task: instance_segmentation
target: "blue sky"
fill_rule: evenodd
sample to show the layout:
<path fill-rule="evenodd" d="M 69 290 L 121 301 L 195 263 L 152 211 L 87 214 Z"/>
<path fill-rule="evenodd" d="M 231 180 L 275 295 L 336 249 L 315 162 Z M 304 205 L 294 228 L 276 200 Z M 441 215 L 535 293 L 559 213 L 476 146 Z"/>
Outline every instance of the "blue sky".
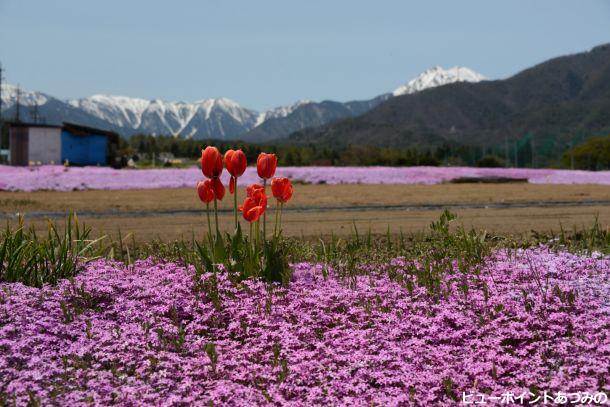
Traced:
<path fill-rule="evenodd" d="M 0 61 L 6 69 L 5 76 L 8 82 L 64 98 L 80 97 L 98 93 L 187 101 L 220 96 L 228 97 L 247 107 L 260 110 L 304 99 L 341 101 L 369 98 L 393 89 L 431 66 L 467 66 L 491 78 L 504 78 L 534 64 L 555 56 L 582 51 L 610 40 L 610 1 L 518 0 L 410 1 L 360 0 L 181 0 L 165 1 L 143 0 L 0 0 Z"/>

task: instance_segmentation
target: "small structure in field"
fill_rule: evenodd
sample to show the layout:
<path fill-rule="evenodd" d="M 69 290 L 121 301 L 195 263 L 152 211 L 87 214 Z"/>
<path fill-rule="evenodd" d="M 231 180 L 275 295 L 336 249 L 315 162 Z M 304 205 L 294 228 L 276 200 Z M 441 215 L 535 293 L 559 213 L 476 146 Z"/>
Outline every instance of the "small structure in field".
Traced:
<path fill-rule="evenodd" d="M 81 165 L 107 165 L 114 162 L 119 141 L 119 135 L 116 133 L 80 125 L 64 122 L 62 129 L 62 162 L 68 160 L 70 164 Z"/>
<path fill-rule="evenodd" d="M 104 166 L 114 162 L 119 138 L 118 134 L 112 132 L 65 122 L 61 126 L 18 122 L 7 122 L 9 133 L 9 160 L 11 165 L 19 166 L 68 163 L 72 165 L 100 165 Z"/>
<path fill-rule="evenodd" d="M 472 177 L 466 176 L 452 179 L 448 182 L 457 184 L 464 183 L 491 183 L 495 184 L 498 183 L 528 183 L 528 178 L 509 177 L 495 176 L 486 176 Z"/>

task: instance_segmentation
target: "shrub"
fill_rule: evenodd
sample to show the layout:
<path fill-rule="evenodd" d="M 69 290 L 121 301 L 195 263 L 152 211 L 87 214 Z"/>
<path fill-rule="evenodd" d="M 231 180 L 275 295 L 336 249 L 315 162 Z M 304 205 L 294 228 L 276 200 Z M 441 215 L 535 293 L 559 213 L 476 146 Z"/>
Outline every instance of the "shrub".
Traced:
<path fill-rule="evenodd" d="M 504 161 L 498 157 L 494 155 L 486 155 L 480 159 L 476 162 L 477 167 L 494 168 L 504 167 L 505 165 Z"/>
<path fill-rule="evenodd" d="M 592 170 L 597 170 L 610 169 L 610 136 L 603 137 L 594 137 L 581 144 L 574 147 L 563 154 L 562 159 L 562 165 L 568 168 L 574 167 L 575 169 Z"/>

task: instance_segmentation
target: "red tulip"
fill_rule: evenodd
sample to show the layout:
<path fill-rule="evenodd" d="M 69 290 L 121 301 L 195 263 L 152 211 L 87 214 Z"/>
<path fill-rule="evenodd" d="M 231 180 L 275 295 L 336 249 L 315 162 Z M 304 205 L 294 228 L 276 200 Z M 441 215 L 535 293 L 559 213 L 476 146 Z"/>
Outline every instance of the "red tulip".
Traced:
<path fill-rule="evenodd" d="M 234 211 L 235 227 L 238 228 L 237 205 L 237 196 L 236 192 L 237 178 L 245 172 L 247 165 L 247 160 L 245 155 L 242 150 L 235 150 L 229 149 L 224 156 L 224 162 L 228 171 L 231 175 L 229 183 L 229 193 L 234 194 Z"/>
<path fill-rule="evenodd" d="M 250 222 L 254 222 L 259 220 L 261 216 L 265 211 L 265 206 L 261 205 L 257 205 L 255 200 L 251 198 L 246 198 L 243 205 L 238 208 L 242 211 L 244 219 Z"/>
<path fill-rule="evenodd" d="M 220 179 L 218 178 L 214 178 L 210 180 L 212 189 L 215 196 L 217 200 L 222 200 L 225 194 L 225 188 Z"/>
<path fill-rule="evenodd" d="M 290 180 L 284 177 L 285 178 L 273 178 L 271 185 L 272 194 L 279 202 L 284 203 L 288 202 L 291 198 L 293 194 L 293 187 Z"/>
<path fill-rule="evenodd" d="M 257 160 L 257 170 L 259 177 L 265 179 L 269 179 L 273 177 L 275 173 L 277 165 L 277 158 L 275 154 L 260 153 Z"/>
<path fill-rule="evenodd" d="M 201 164 L 202 171 L 204 175 L 208 178 L 212 178 L 219 177 L 223 170 L 223 166 L 222 157 L 220 153 L 216 147 L 208 146 L 202 151 Z"/>
<path fill-rule="evenodd" d="M 212 180 L 206 180 L 204 181 L 199 181 L 197 184 L 197 192 L 201 201 L 207 204 L 214 200 L 214 191 L 212 187 Z"/>
<path fill-rule="evenodd" d="M 260 216 L 266 211 L 267 205 L 267 197 L 261 185 L 255 184 L 251 184 L 247 189 L 249 194 L 245 200 L 243 205 L 239 207 L 239 210 L 243 212 L 243 216 L 247 221 L 252 222 L 259 220 Z"/>
<path fill-rule="evenodd" d="M 257 184 L 250 184 L 246 189 L 247 198 L 248 197 L 253 197 L 257 194 L 263 192 L 261 193 L 265 194 L 265 190 L 263 185 Z"/>
<path fill-rule="evenodd" d="M 224 155 L 224 162 L 225 166 L 230 174 L 234 177 L 240 177 L 245 172 L 247 165 L 247 160 L 245 155 L 242 150 L 228 150 Z"/>

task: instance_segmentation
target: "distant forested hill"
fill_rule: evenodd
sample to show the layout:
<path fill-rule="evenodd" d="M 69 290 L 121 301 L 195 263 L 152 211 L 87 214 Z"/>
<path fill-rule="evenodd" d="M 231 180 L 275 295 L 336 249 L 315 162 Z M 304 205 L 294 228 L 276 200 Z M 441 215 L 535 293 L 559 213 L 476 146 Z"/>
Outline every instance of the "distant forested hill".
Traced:
<path fill-rule="evenodd" d="M 538 145 L 549 140 L 557 145 L 556 150 L 562 150 L 567 142 L 577 136 L 581 138 L 610 132 L 610 43 L 597 47 L 587 52 L 556 58 L 535 66 L 507 79 L 474 83 L 460 82 L 425 90 L 417 93 L 391 98 L 365 114 L 320 127 L 307 129 L 293 133 L 289 138 L 289 143 L 339 146 L 352 145 L 366 145 L 426 149 L 448 144 L 459 145 L 480 146 L 491 149 L 517 142 L 525 137 L 538 141 Z"/>

